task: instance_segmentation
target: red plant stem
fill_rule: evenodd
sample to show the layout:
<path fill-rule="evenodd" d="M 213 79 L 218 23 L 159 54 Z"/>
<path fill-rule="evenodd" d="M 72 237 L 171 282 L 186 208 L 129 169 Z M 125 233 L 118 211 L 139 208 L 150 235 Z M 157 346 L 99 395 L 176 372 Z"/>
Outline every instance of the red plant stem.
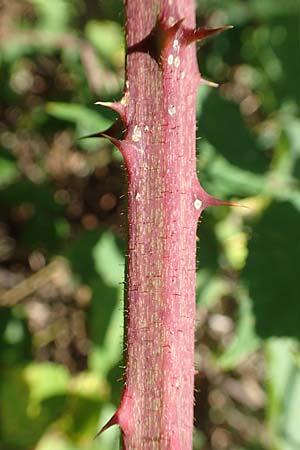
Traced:
<path fill-rule="evenodd" d="M 125 140 L 119 141 L 114 136 L 118 127 L 114 126 L 101 136 L 108 137 L 123 153 L 128 171 L 129 207 L 129 246 L 128 250 L 126 352 L 127 360 L 125 390 L 119 409 L 103 430 L 114 424 L 120 424 L 125 450 L 192 450 L 193 412 L 195 289 L 196 226 L 201 212 L 207 206 L 223 203 L 204 192 L 197 179 L 195 143 L 196 115 L 195 109 L 197 89 L 201 80 L 196 59 L 195 40 L 220 31 L 225 27 L 214 30 L 195 30 L 195 0 L 126 0 L 126 31 L 127 49 L 126 86 L 122 102 L 106 105 L 118 111 L 125 126 Z"/>
<path fill-rule="evenodd" d="M 196 62 L 195 45 L 181 49 L 173 40 L 160 65 L 147 53 L 134 52 L 127 57 L 127 87 L 129 95 L 129 114 L 128 135 L 136 144 L 137 149 L 131 161 L 128 161 L 129 179 L 129 226 L 127 356 L 126 385 L 125 395 L 131 398 L 127 432 L 123 429 L 125 450 L 187 450 L 192 448 L 194 365 L 195 245 L 196 229 L 199 212 L 194 205 L 197 196 L 195 146 L 195 109 L 199 75 Z M 168 1 L 138 0 L 127 0 L 126 6 L 127 24 L 127 44 L 129 48 L 144 39 L 154 27 L 158 16 L 163 13 L 166 22 L 170 25 L 185 17 L 184 26 L 194 27 L 195 6 L 193 1 L 174 0 L 172 5 L 168 5 Z"/>

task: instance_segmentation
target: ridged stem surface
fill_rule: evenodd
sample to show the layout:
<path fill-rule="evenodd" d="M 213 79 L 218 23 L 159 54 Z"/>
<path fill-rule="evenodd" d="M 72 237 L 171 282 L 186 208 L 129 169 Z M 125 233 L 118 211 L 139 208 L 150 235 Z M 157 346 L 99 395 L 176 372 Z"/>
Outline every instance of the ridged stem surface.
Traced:
<path fill-rule="evenodd" d="M 125 140 L 132 143 L 127 159 L 129 198 L 129 246 L 127 286 L 127 356 L 126 385 L 119 413 L 119 420 L 123 433 L 124 446 L 126 450 L 192 450 L 194 363 L 195 273 L 196 228 L 202 202 L 197 198 L 199 189 L 196 173 L 195 140 L 195 116 L 196 94 L 200 79 L 196 61 L 195 43 L 187 46 L 174 36 L 159 51 L 159 60 L 153 56 L 156 39 L 162 39 L 167 34 L 166 25 L 171 27 L 184 17 L 184 26 L 193 29 L 195 25 L 195 6 L 193 0 L 126 0 L 126 38 L 128 47 L 125 96 L 127 129 Z M 157 20 L 165 23 L 163 32 L 158 32 Z M 147 38 L 156 27 L 151 39 Z M 144 47 L 137 44 L 145 40 Z"/>

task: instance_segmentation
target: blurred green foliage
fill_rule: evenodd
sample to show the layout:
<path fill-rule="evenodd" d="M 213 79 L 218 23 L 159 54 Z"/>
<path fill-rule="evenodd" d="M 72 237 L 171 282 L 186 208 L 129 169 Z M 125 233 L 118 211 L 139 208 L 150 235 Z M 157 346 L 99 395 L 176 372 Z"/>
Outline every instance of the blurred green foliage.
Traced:
<path fill-rule="evenodd" d="M 44 0 L 8 0 L 3 2 L 0 21 L 0 303 L 0 450 L 116 450 L 119 439 L 118 430 L 113 428 L 94 441 L 96 430 L 114 413 L 122 388 L 122 307 L 125 242 L 126 181 L 119 155 L 104 140 L 94 141 L 77 140 L 82 136 L 105 129 L 114 119 L 113 113 L 92 104 L 98 100 L 113 100 L 119 98 L 124 83 L 124 13 L 122 1 Z M 276 2 L 272 0 L 198 0 L 198 22 L 207 26 L 233 24 L 235 28 L 200 46 L 198 52 L 201 71 L 205 78 L 220 82 L 221 88 L 216 91 L 201 85 L 198 100 L 198 165 L 200 181 L 210 193 L 225 199 L 232 199 L 248 208 L 222 208 L 206 211 L 199 225 L 197 287 L 195 450 L 296 450 L 300 448 L 299 414 L 300 388 L 299 318 L 300 200 L 299 184 L 300 162 L 299 73 L 299 3 L 295 0 Z"/>

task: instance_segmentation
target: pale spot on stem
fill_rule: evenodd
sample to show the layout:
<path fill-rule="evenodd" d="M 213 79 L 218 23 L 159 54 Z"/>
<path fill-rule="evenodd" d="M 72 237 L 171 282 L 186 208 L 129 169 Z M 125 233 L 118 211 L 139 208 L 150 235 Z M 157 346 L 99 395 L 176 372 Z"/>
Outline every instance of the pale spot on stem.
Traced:
<path fill-rule="evenodd" d="M 126 92 L 125 93 L 121 100 L 121 104 L 124 106 L 128 106 L 129 102 L 129 93 L 128 91 Z"/>
<path fill-rule="evenodd" d="M 169 116 L 170 115 L 172 116 L 175 115 L 176 111 L 176 109 L 174 105 L 170 105 L 168 109 Z"/>
<path fill-rule="evenodd" d="M 202 201 L 199 199 L 195 199 L 194 204 L 194 206 L 196 210 L 200 210 L 202 206 Z"/>
<path fill-rule="evenodd" d="M 138 142 L 141 138 L 142 134 L 141 130 L 137 124 L 134 128 L 133 132 L 132 139 L 134 142 Z"/>
<path fill-rule="evenodd" d="M 179 48 L 179 40 L 177 39 L 175 39 L 173 43 L 173 48 L 176 50 L 180 49 Z"/>
<path fill-rule="evenodd" d="M 178 68 L 180 64 L 180 58 L 177 56 L 176 55 L 174 62 L 175 67 Z"/>
<path fill-rule="evenodd" d="M 168 57 L 168 64 L 171 65 L 173 64 L 173 60 L 174 60 L 173 54 L 170 54 Z"/>

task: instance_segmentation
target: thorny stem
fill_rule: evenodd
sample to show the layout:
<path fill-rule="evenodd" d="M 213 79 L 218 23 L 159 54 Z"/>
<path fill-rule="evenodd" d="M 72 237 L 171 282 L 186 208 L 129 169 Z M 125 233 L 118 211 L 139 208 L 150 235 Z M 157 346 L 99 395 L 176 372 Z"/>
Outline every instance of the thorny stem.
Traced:
<path fill-rule="evenodd" d="M 195 41 L 223 29 L 209 30 L 195 30 L 195 0 L 126 0 L 126 36 L 127 46 L 126 87 L 121 101 L 107 106 L 118 111 L 126 131 L 122 141 L 116 134 L 117 126 L 100 135 L 109 138 L 121 151 L 125 159 L 128 175 L 129 203 L 128 219 L 129 229 L 127 288 L 127 305 L 128 314 L 126 334 L 127 359 L 125 388 L 119 409 L 102 431 L 116 423 L 121 427 L 125 450 L 192 450 L 194 365 L 195 275 L 196 229 L 199 216 L 205 207 L 224 203 L 207 194 L 199 184 L 196 174 L 195 134 L 196 126 L 196 95 L 199 84 L 203 82 L 196 61 Z"/>

